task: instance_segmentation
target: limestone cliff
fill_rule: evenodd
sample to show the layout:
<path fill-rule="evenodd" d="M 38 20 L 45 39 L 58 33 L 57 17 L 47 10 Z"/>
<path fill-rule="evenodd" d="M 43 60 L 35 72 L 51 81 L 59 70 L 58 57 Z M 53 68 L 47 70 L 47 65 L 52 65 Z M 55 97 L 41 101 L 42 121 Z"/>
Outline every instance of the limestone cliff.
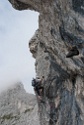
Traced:
<path fill-rule="evenodd" d="M 0 125 L 39 125 L 39 119 L 37 114 L 38 108 L 37 109 L 36 99 L 34 95 L 32 94 L 25 93 L 27 92 L 24 89 L 23 85 L 20 83 L 16 83 L 18 84 L 15 84 L 12 86 L 7 90 L 1 93 L 0 94 Z"/>
<path fill-rule="evenodd" d="M 39 28 L 36 32 L 34 36 L 31 40 L 29 44 L 30 50 L 32 52 L 33 56 L 36 60 L 35 66 L 37 75 L 42 76 L 44 75 L 45 77 L 44 96 L 45 104 L 39 104 L 40 110 L 41 111 L 40 116 L 40 121 L 41 125 L 51 124 L 54 125 L 84 125 L 84 1 L 82 0 L 9 0 L 15 9 L 21 10 L 26 9 L 34 10 L 38 12 L 39 12 Z M 76 46 L 77 47 L 79 51 L 79 55 L 71 58 L 66 58 L 66 55 L 72 46 Z M 49 117 L 49 121 L 47 117 L 47 115 Z"/>

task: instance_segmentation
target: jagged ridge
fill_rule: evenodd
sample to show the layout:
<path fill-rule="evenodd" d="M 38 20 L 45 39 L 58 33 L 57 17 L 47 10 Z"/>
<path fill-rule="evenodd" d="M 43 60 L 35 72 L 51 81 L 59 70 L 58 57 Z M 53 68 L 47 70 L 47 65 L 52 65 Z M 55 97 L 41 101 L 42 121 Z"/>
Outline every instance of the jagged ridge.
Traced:
<path fill-rule="evenodd" d="M 18 83 L 14 85 L 10 87 L 11 88 L 5 91 L 1 94 L 0 95 L 0 125 L 29 125 L 27 124 L 31 125 L 34 124 L 32 125 L 37 125 L 39 124 L 38 119 L 37 113 L 38 109 L 36 103 L 36 99 L 34 95 L 32 94 L 25 93 L 27 92 L 24 89 L 23 85 L 20 83 Z"/>

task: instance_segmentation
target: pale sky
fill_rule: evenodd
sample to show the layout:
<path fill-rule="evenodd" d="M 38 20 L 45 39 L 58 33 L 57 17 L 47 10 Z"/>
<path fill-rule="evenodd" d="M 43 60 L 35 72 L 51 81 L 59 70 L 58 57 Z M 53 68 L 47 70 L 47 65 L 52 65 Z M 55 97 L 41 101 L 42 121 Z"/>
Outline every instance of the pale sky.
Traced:
<path fill-rule="evenodd" d="M 20 11 L 13 9 L 11 5 L 8 1 L 9 0 L 0 0 L 0 91 L 4 90 L 6 88 L 11 85 L 15 82 L 21 81 L 23 83 L 26 90 L 26 91 L 30 93 L 34 91 L 33 90 L 31 86 L 31 81 L 34 76 L 35 78 L 35 69 L 34 65 L 35 61 L 33 57 L 32 59 L 32 54 L 29 52 L 28 43 L 30 39 L 31 39 L 34 34 L 36 29 L 38 29 L 38 13 L 33 11 L 28 10 L 22 11 Z"/>

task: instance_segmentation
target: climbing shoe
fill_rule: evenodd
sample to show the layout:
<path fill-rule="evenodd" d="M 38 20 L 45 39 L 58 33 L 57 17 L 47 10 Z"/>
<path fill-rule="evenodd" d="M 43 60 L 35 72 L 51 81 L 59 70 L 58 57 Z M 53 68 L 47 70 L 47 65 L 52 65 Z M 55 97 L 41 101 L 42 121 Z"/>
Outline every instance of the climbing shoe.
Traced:
<path fill-rule="evenodd" d="M 76 46 L 72 47 L 72 48 L 66 56 L 66 58 L 68 58 L 79 55 L 79 52 Z"/>

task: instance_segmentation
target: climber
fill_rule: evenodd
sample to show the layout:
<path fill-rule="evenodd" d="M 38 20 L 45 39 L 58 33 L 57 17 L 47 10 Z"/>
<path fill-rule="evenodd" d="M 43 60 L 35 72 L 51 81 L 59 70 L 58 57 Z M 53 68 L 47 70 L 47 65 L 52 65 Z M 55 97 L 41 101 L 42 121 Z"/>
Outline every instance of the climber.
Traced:
<path fill-rule="evenodd" d="M 79 55 L 79 52 L 76 46 L 73 46 L 70 50 L 68 54 L 67 53 L 66 58 L 68 58 Z"/>
<path fill-rule="evenodd" d="M 40 78 L 37 76 L 35 80 L 33 77 L 32 84 L 32 85 L 34 88 L 35 93 L 37 94 L 39 99 L 41 100 L 42 98 L 43 93 L 44 89 L 43 85 L 44 77 L 43 75 L 42 78 Z"/>

